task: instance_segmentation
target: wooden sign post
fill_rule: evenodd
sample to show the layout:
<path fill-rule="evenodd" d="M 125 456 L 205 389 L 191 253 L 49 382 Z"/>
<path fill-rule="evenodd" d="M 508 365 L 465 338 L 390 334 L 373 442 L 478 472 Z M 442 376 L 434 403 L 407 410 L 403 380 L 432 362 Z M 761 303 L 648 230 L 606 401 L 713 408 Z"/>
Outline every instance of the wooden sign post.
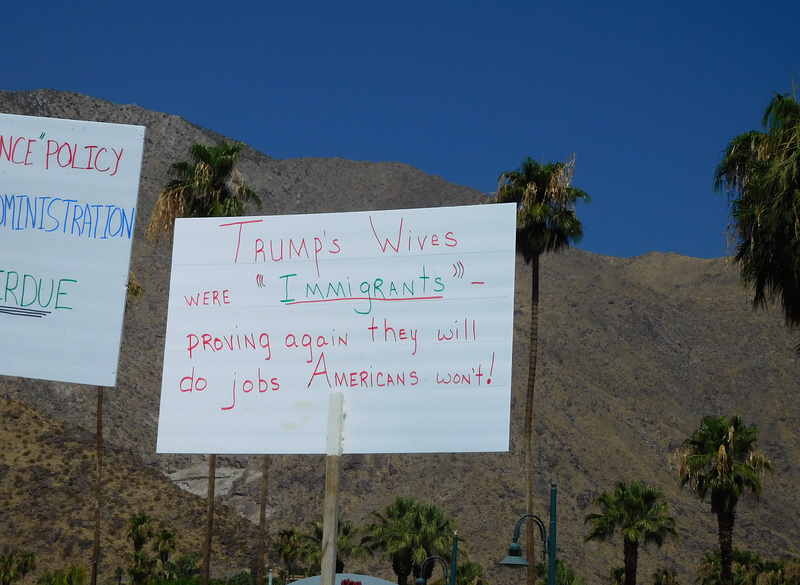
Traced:
<path fill-rule="evenodd" d="M 329 407 L 326 464 L 326 479 L 323 518 L 323 529 L 321 575 L 321 585 L 334 585 L 336 572 L 338 529 L 338 516 L 341 470 L 341 458 L 343 449 L 345 412 L 344 401 L 344 394 L 340 392 L 335 392 L 330 394 Z"/>

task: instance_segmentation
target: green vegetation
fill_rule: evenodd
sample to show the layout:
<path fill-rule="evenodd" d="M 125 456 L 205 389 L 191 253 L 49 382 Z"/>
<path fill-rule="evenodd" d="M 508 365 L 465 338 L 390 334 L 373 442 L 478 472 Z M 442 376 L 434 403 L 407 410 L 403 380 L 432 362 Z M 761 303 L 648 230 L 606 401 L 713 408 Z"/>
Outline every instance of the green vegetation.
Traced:
<path fill-rule="evenodd" d="M 455 523 L 444 510 L 434 504 L 424 504 L 409 496 L 397 496 L 394 501 L 381 512 L 372 512 L 375 520 L 367 526 L 364 544 L 370 551 L 381 552 L 383 558 L 390 559 L 393 571 L 397 576 L 399 585 L 406 585 L 409 575 L 419 576 L 421 565 L 426 558 L 434 555 L 449 559 L 451 554 Z M 432 572 L 434 566 L 429 565 Z"/>
<path fill-rule="evenodd" d="M 484 573 L 483 567 L 479 564 L 469 560 L 461 560 L 459 559 L 457 564 L 456 577 L 456 585 L 487 585 L 487 582 Z"/>
<path fill-rule="evenodd" d="M 0 556 L 0 585 L 9 585 L 17 581 L 24 579 L 26 575 L 35 570 L 36 565 L 34 552 L 28 551 L 23 551 L 15 553 L 5 549 Z"/>
<path fill-rule="evenodd" d="M 290 576 L 302 571 L 297 562 L 302 558 L 302 552 L 301 535 L 296 529 L 281 529 L 273 540 L 273 549 L 280 560 L 282 567 L 281 575 L 283 584 L 286 585 Z"/>
<path fill-rule="evenodd" d="M 654 544 L 661 547 L 667 536 L 677 536 L 674 519 L 669 513 L 669 504 L 664 500 L 662 492 L 639 481 L 628 483 L 618 480 L 613 493 L 604 492 L 593 501 L 601 508 L 601 512 L 588 514 L 584 521 L 590 525 L 590 529 L 584 539 L 585 542 L 596 540 L 605 541 L 611 538 L 618 530 L 623 539 L 624 561 L 624 581 L 626 585 L 636 585 L 639 544 Z"/>
<path fill-rule="evenodd" d="M 725 417 L 703 417 L 701 427 L 685 440 L 675 455 L 681 484 L 696 492 L 701 501 L 710 494 L 711 510 L 718 517 L 721 569 L 720 577 L 722 585 L 733 585 L 732 562 L 732 540 L 736 506 L 740 498 L 748 491 L 757 497 L 762 491 L 761 478 L 764 472 L 772 470 L 771 462 L 757 447 L 758 428 L 745 425 L 741 416 L 735 414 L 729 422 Z"/>
<path fill-rule="evenodd" d="M 677 573 L 666 567 L 659 568 L 652 575 L 654 585 L 681 585 L 681 580 Z"/>
<path fill-rule="evenodd" d="M 800 583 L 800 559 L 789 561 L 780 560 L 772 561 L 762 560 L 759 555 L 748 551 L 732 549 L 732 572 L 735 585 L 796 585 Z M 697 585 L 720 585 L 721 561 L 720 550 L 713 553 L 706 553 L 697 571 Z"/>
<path fill-rule="evenodd" d="M 773 298 L 780 302 L 787 325 L 794 326 L 800 324 L 800 264 L 797 259 L 800 248 L 800 208 L 797 203 L 800 190 L 800 107 L 794 95 L 775 95 L 764 113 L 762 121 L 764 132 L 752 131 L 737 136 L 728 145 L 715 173 L 715 190 L 726 192 L 730 205 L 735 248 L 734 262 L 739 264 L 741 284 L 753 288 L 753 307 L 766 306 Z"/>
<path fill-rule="evenodd" d="M 63 571 L 58 571 L 54 572 L 46 571 L 41 575 L 37 581 L 37 585 L 85 585 L 86 581 L 86 568 L 84 564 L 79 565 L 69 564 L 67 568 Z"/>
<path fill-rule="evenodd" d="M 345 560 L 349 558 L 364 558 L 370 554 L 366 547 L 361 544 L 359 537 L 361 531 L 354 523 L 340 516 L 337 525 L 338 529 L 337 542 L 336 573 L 345 573 Z M 317 574 L 321 572 L 323 529 L 323 520 L 319 519 L 308 523 L 309 532 L 300 535 L 305 542 L 303 549 L 304 556 L 307 560 L 311 574 Z"/>
<path fill-rule="evenodd" d="M 170 555 L 177 550 L 177 537 L 175 531 L 167 528 L 162 528 L 155 536 L 153 543 L 153 551 L 158 557 L 161 567 L 161 579 L 166 581 L 168 568 L 171 568 L 170 563 Z"/>
<path fill-rule="evenodd" d="M 523 161 L 517 170 L 504 173 L 500 176 L 498 189 L 494 203 L 515 203 L 517 208 L 516 245 L 517 251 L 531 267 L 531 320 L 524 434 L 525 446 L 525 472 L 526 510 L 533 510 L 533 462 L 532 451 L 534 390 L 538 355 L 539 278 L 540 256 L 547 252 L 559 252 L 580 241 L 583 235 L 583 228 L 575 212 L 577 201 L 589 202 L 588 193 L 571 186 L 574 170 L 574 156 L 565 162 L 542 164 L 529 157 Z M 534 585 L 535 574 L 533 557 L 529 555 L 528 585 Z M 534 528 L 532 520 L 527 522 L 527 542 L 534 542 Z"/>
<path fill-rule="evenodd" d="M 171 555 L 177 551 L 178 539 L 176 531 L 162 526 L 157 532 L 153 526 L 153 518 L 144 511 L 131 514 L 126 524 L 125 537 L 132 542 L 133 550 L 127 557 L 128 564 L 126 568 L 118 567 L 115 571 L 115 578 L 117 585 L 121 585 L 124 574 L 127 573 L 133 585 L 140 585 L 148 583 L 173 581 L 190 581 L 200 573 L 199 565 L 200 557 L 199 553 L 180 554 L 173 560 Z M 155 557 L 147 553 L 148 542 Z"/>
<path fill-rule="evenodd" d="M 419 577 L 421 561 L 436 554 L 449 566 L 455 522 L 446 511 L 434 504 L 422 502 L 410 496 L 398 496 L 383 509 L 372 513 L 372 521 L 365 526 L 357 526 L 342 517 L 339 522 L 338 571 L 360 572 L 359 563 L 367 553 L 393 567 L 403 567 L 397 582 Z M 200 553 L 193 551 L 180 551 L 178 534 L 148 512 L 142 511 L 131 514 L 116 534 L 131 543 L 125 565 L 117 568 L 101 585 L 200 585 Z M 674 533 L 674 523 L 661 493 L 639 482 L 617 482 L 613 491 L 594 499 L 600 510 L 587 516 L 587 540 L 603 540 L 619 533 L 624 538 L 628 528 L 638 535 L 638 543 L 659 542 Z M 764 456 L 755 448 L 756 428 L 746 426 L 738 416 L 729 421 L 706 417 L 702 428 L 693 434 L 673 456 L 683 462 L 684 447 L 692 447 L 694 463 L 710 458 L 713 469 L 703 472 L 712 475 L 728 467 L 743 475 L 731 483 L 749 492 L 760 493 L 760 480 L 755 491 L 751 484 L 760 475 L 747 469 Z M 321 521 L 306 522 L 301 530 L 290 527 L 271 532 L 270 545 L 272 552 L 266 566 L 274 570 L 277 582 L 289 582 L 299 577 L 319 574 Z M 800 585 L 800 560 L 783 559 L 761 560 L 756 554 L 732 550 L 733 585 Z M 33 555 L 6 551 L 0 559 L 0 585 L 25 584 L 24 577 L 35 569 Z M 44 572 L 36 582 L 41 585 L 86 585 L 88 565 L 69 565 L 64 570 Z M 722 585 L 722 552 L 712 551 L 697 559 L 697 582 L 701 585 Z M 460 585 L 489 585 L 482 567 L 471 561 L 465 551 L 459 550 L 456 582 Z M 578 570 L 568 565 L 569 558 L 557 558 L 556 585 L 582 585 L 585 581 Z M 224 580 L 212 580 L 212 585 L 254 585 L 256 564 Z M 681 585 L 681 578 L 668 564 L 652 574 L 653 585 Z M 612 584 L 631 585 L 636 577 L 625 577 L 625 567 L 616 567 L 609 572 Z M 697 481 L 711 494 L 717 479 L 698 475 Z M 426 575 L 432 585 L 440 583 L 438 563 L 428 563 L 432 574 Z M 546 584 L 546 564 L 535 568 L 538 585 Z M 737 463 L 728 458 L 729 453 L 744 459 Z M 727 443 L 716 444 L 721 436 Z"/>
<path fill-rule="evenodd" d="M 135 553 L 141 552 L 146 542 L 153 537 L 152 518 L 147 514 L 143 512 L 139 512 L 131 515 L 126 524 L 126 538 L 132 541 Z"/>
<path fill-rule="evenodd" d="M 241 172 L 236 168 L 242 149 L 242 144 L 230 144 L 224 141 L 213 147 L 197 143 L 191 147 L 190 154 L 193 162 L 180 161 L 171 164 L 170 171 L 173 178 L 160 193 L 149 221 L 146 233 L 146 240 L 156 243 L 162 233 L 172 234 L 175 219 L 181 217 L 230 217 L 245 215 L 247 202 L 253 201 L 260 205 L 260 200 L 253 189 L 245 183 Z"/>
<path fill-rule="evenodd" d="M 585 579 L 577 574 L 575 570 L 570 567 L 560 559 L 556 559 L 555 585 L 585 585 Z M 536 574 L 537 578 L 536 585 L 547 585 L 548 569 L 546 563 L 541 562 L 536 565 Z"/>

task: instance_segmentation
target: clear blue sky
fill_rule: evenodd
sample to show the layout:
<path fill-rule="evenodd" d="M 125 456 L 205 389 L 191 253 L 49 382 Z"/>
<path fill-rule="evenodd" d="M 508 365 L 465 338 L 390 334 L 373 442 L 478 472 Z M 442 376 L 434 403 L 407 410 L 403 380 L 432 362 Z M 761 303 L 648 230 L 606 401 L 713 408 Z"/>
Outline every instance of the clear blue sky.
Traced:
<path fill-rule="evenodd" d="M 427 1 L 253 2 L 88 2 L 7 2 L 3 4 L 0 89 L 12 91 L 45 88 L 64 90 L 171 114 L 243 142 L 274 158 L 339 157 L 355 160 L 403 162 L 453 182 L 491 193 L 501 172 L 515 169 L 526 155 L 546 163 L 578 155 L 574 185 L 590 193 L 593 203 L 578 210 L 586 231 L 580 248 L 603 255 L 634 256 L 653 251 L 671 251 L 695 257 L 717 257 L 726 254 L 727 203 L 724 195 L 713 193 L 713 171 L 727 142 L 741 132 L 757 129 L 772 92 L 790 92 L 793 75 L 800 82 L 800 1 L 661 2 L 532 1 L 524 2 Z"/>

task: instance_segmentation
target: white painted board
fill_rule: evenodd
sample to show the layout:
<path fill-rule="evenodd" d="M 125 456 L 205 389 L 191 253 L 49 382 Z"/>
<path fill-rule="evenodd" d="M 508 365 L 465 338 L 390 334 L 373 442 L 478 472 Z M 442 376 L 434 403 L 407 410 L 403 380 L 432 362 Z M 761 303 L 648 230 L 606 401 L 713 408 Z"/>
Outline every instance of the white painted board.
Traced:
<path fill-rule="evenodd" d="M 183 453 L 325 454 L 329 397 L 332 392 L 345 393 L 344 453 L 504 451 L 508 449 L 513 322 L 515 205 L 491 205 L 331 214 L 232 218 L 179 219 L 175 229 L 157 451 Z"/>
<path fill-rule="evenodd" d="M 0 374 L 113 387 L 116 382 L 145 127 L 0 114 L 0 331 Z"/>

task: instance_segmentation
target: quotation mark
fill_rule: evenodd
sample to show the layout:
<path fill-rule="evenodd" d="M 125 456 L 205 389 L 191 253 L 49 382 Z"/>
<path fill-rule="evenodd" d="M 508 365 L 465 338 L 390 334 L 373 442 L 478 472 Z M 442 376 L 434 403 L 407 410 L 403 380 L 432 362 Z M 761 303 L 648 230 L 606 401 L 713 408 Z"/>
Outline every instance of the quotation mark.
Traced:
<path fill-rule="evenodd" d="M 265 286 L 264 283 L 264 275 L 262 274 L 257 274 L 256 277 L 256 283 L 259 288 L 263 288 Z"/>
<path fill-rule="evenodd" d="M 464 276 L 465 271 L 463 263 L 460 261 L 455 264 L 454 265 L 454 277 L 463 278 Z"/>

